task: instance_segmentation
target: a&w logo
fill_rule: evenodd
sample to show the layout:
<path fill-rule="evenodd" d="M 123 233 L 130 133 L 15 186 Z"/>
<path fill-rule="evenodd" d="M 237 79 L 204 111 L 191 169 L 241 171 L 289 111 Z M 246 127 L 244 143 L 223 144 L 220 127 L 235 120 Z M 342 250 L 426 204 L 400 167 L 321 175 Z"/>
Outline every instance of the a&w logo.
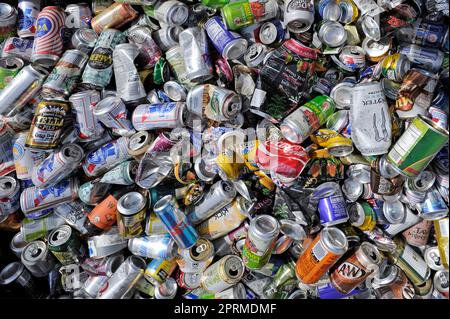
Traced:
<path fill-rule="evenodd" d="M 338 267 L 337 272 L 342 276 L 347 279 L 355 279 L 363 277 L 366 273 L 364 270 L 357 266 L 347 261 L 343 263 Z"/>

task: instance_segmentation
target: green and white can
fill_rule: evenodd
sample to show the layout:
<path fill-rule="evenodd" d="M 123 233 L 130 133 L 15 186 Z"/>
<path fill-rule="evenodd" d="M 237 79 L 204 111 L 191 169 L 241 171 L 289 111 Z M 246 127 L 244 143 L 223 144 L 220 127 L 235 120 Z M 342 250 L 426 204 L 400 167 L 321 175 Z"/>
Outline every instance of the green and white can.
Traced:
<path fill-rule="evenodd" d="M 426 168 L 436 155 L 448 141 L 449 135 L 448 131 L 436 125 L 432 120 L 419 114 L 410 124 L 403 134 L 390 150 L 387 156 L 387 159 L 399 173 L 409 177 L 415 177 Z"/>
<path fill-rule="evenodd" d="M 241 258 L 237 256 L 233 255 L 227 255 L 209 267 L 203 272 L 201 280 L 201 284 L 203 288 L 210 292 L 217 293 L 221 292 L 235 285 L 240 281 L 244 274 L 245 267 L 243 262 Z"/>

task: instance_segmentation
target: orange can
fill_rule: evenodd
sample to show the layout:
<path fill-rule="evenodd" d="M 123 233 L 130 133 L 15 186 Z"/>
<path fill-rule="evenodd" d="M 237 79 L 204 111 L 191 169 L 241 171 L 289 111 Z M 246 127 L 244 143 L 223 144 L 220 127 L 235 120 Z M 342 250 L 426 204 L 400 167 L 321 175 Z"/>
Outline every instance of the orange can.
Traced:
<path fill-rule="evenodd" d="M 339 259 L 348 249 L 348 242 L 344 233 L 336 227 L 327 227 L 322 230 L 314 239 L 300 256 L 296 264 L 296 274 L 298 279 L 305 284 L 312 284 L 318 282 L 320 278 L 324 276 L 327 272 Z"/>
<path fill-rule="evenodd" d="M 138 13 L 130 4 L 124 3 L 116 3 L 116 2 L 101 12 L 92 19 L 91 24 L 92 28 L 96 33 L 100 34 L 104 29 L 111 28 L 115 28 L 117 29 L 129 22 L 133 20 L 138 17 Z"/>
<path fill-rule="evenodd" d="M 101 202 L 89 213 L 87 217 L 90 223 L 98 228 L 103 230 L 107 230 L 111 228 L 115 224 L 117 220 L 117 206 L 118 200 L 112 195 L 110 195 Z"/>

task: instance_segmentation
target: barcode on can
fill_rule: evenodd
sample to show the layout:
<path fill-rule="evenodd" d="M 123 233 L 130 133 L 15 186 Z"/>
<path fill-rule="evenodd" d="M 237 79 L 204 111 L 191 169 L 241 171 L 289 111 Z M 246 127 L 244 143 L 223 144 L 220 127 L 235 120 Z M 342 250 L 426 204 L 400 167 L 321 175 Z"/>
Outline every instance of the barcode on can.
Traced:
<path fill-rule="evenodd" d="M 312 253 L 315 258 L 319 261 L 321 261 L 328 253 L 328 252 L 323 246 L 320 239 L 312 249 Z"/>
<path fill-rule="evenodd" d="M 426 133 L 422 131 L 414 125 L 410 125 L 404 133 L 390 151 L 389 156 L 395 163 L 399 164 L 403 160 L 405 155 L 409 154 L 410 151 L 413 145 L 415 145 L 420 138 Z"/>

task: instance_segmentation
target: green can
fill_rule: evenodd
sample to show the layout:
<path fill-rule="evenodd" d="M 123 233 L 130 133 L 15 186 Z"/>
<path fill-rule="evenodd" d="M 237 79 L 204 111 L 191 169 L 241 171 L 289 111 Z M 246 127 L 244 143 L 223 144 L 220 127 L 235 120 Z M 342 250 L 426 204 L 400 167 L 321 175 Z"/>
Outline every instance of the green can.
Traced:
<path fill-rule="evenodd" d="M 15 57 L 5 57 L 0 59 L 0 90 L 4 89 L 8 84 L 15 76 L 24 65 L 24 61 L 19 58 Z"/>
<path fill-rule="evenodd" d="M 214 8 L 221 8 L 228 4 L 231 1 L 229 0 L 203 0 L 201 1 L 203 5 Z"/>
<path fill-rule="evenodd" d="M 76 263 L 80 263 L 87 257 L 87 253 L 86 249 L 81 242 L 77 236 L 75 232 L 71 227 L 67 225 L 63 225 L 53 230 L 48 236 L 48 241 L 49 249 L 62 265 L 66 265 Z"/>
<path fill-rule="evenodd" d="M 223 19 L 230 30 L 236 30 L 240 28 L 254 24 L 255 20 L 251 8 L 251 6 L 248 0 L 239 1 L 227 4 L 222 9 L 222 13 Z"/>
<path fill-rule="evenodd" d="M 448 131 L 436 125 L 433 121 L 419 114 L 412 122 L 388 153 L 387 159 L 398 172 L 408 177 L 416 177 L 426 168 L 436 155 L 443 147 L 447 143 L 449 135 Z"/>

